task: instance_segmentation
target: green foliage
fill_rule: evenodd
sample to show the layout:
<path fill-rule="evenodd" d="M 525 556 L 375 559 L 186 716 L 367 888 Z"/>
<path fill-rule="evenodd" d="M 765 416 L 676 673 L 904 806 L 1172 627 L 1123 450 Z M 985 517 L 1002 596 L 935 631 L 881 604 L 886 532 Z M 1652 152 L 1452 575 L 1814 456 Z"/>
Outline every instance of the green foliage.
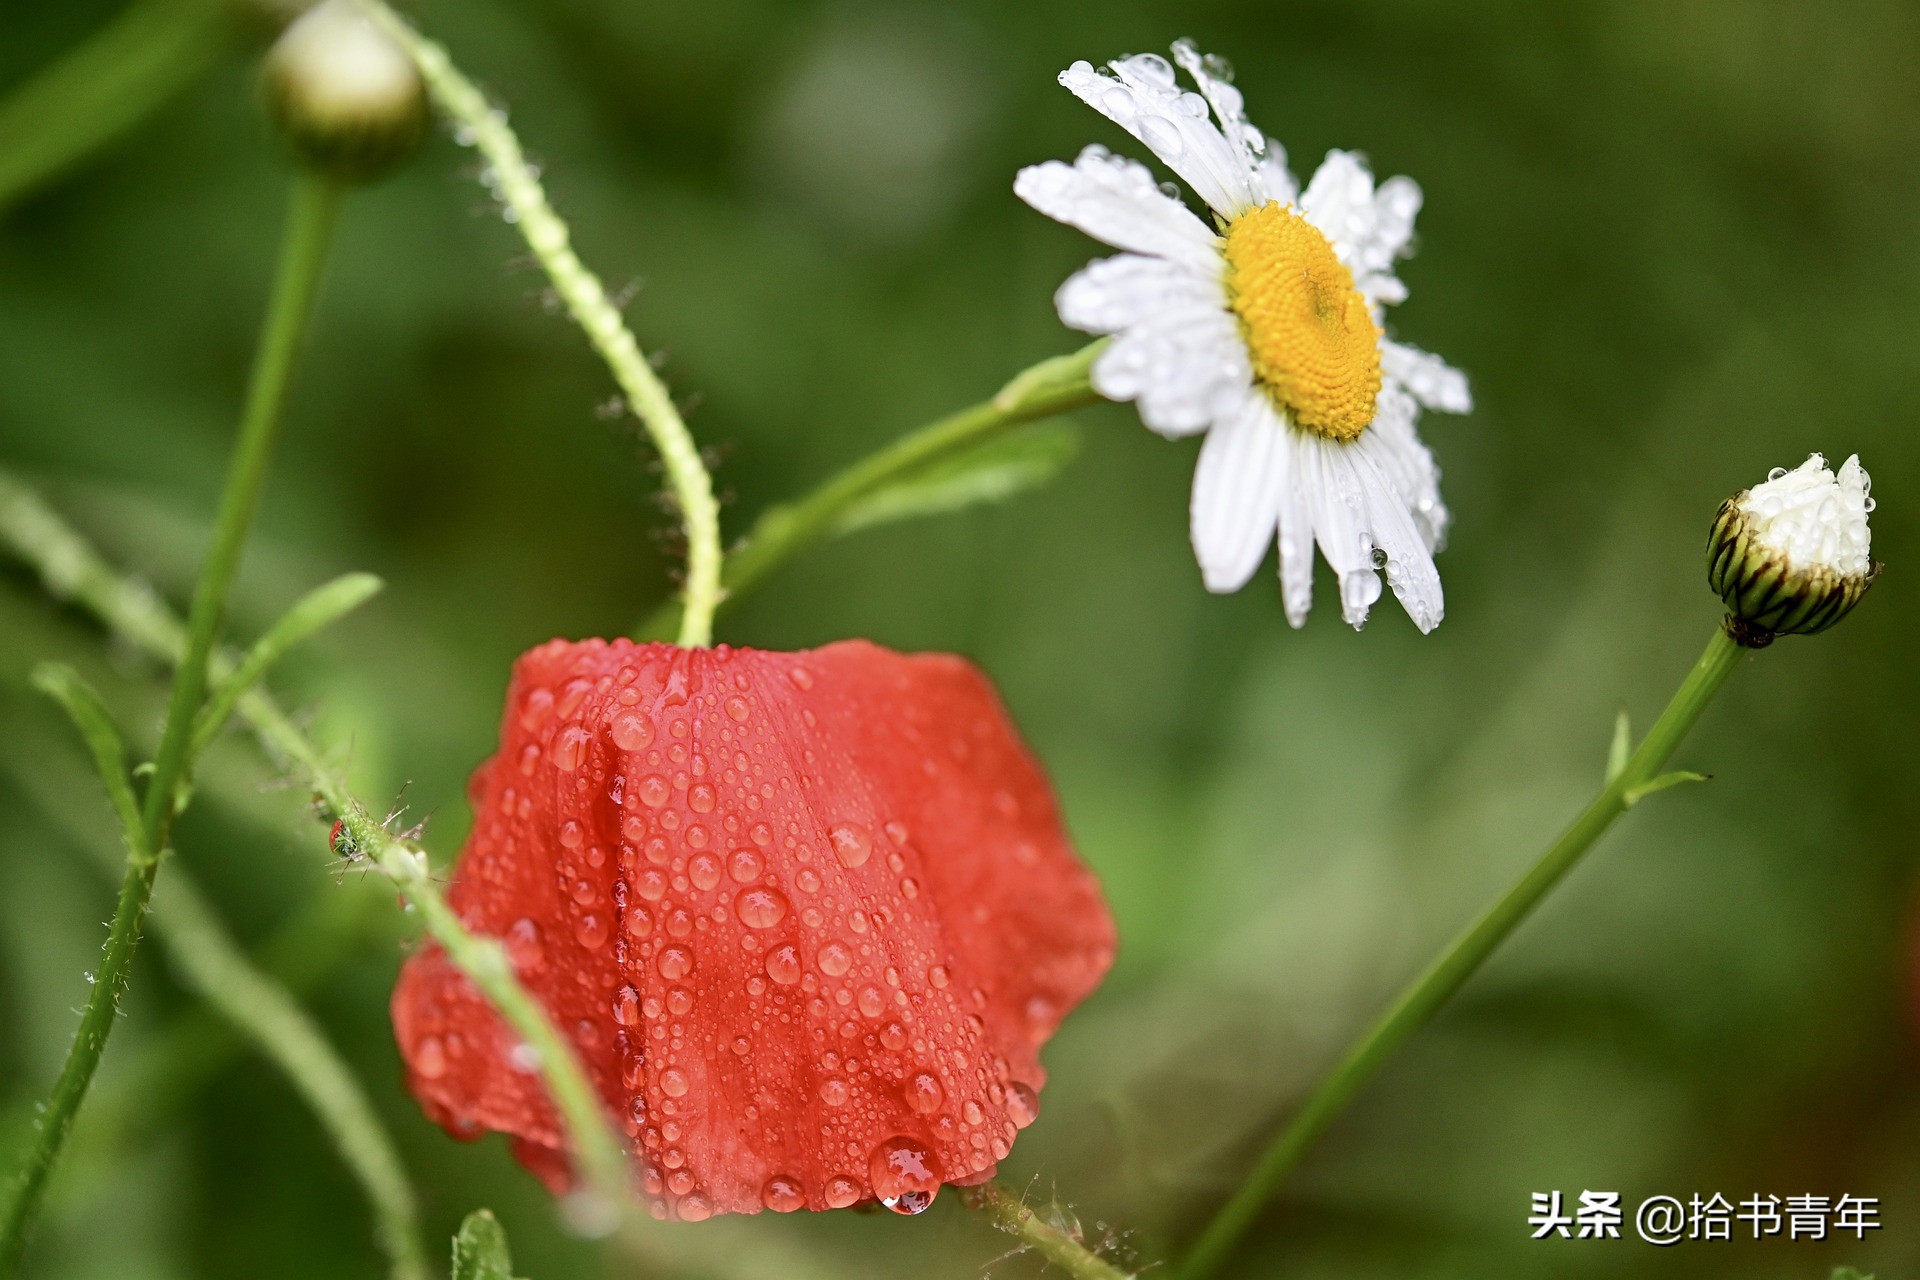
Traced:
<path fill-rule="evenodd" d="M 138 804 L 130 785 L 125 745 L 105 706 L 91 686 L 71 667 L 58 663 L 44 663 L 35 668 L 31 677 L 34 686 L 57 701 L 80 731 L 119 823 L 130 859 L 144 860 L 153 856 L 146 847 Z"/>
<path fill-rule="evenodd" d="M 1080 450 L 1080 430 L 1071 422 L 1043 421 L 1022 426 L 976 446 L 933 461 L 878 488 L 850 504 L 835 523 L 834 532 L 843 534 L 901 520 L 951 513 L 973 505 L 998 502 L 1051 482 L 1073 459 Z"/>
<path fill-rule="evenodd" d="M 1863 1273 L 1851 1267 L 1842 1266 L 1837 1268 L 1831 1273 L 1830 1280 L 1874 1280 L 1874 1276 Z"/>
<path fill-rule="evenodd" d="M 452 1243 L 451 1280 L 512 1280 L 512 1264 L 508 1241 L 504 1228 L 490 1210 L 482 1208 L 472 1212 L 464 1219 Z"/>

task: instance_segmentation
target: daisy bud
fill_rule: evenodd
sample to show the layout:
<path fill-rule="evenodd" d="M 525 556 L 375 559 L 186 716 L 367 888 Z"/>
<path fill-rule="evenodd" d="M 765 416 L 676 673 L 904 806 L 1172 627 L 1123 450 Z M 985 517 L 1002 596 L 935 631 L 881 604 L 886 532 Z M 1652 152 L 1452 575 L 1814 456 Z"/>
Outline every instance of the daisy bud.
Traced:
<path fill-rule="evenodd" d="M 349 0 L 322 0 L 291 23 L 266 56 L 264 82 L 269 109 L 305 164 L 350 183 L 374 180 L 404 160 L 422 140 L 428 118 L 424 87 L 407 53 L 373 25 Z"/>
<path fill-rule="evenodd" d="M 1730 609 L 1728 630 L 1747 647 L 1763 647 L 1779 634 L 1813 634 L 1831 627 L 1858 603 L 1880 569 L 1870 556 L 1870 479 L 1856 456 L 1850 456 L 1836 474 L 1817 452 L 1796 470 L 1774 469 L 1768 480 L 1727 500 L 1716 515 L 1708 542 L 1708 580 Z"/>

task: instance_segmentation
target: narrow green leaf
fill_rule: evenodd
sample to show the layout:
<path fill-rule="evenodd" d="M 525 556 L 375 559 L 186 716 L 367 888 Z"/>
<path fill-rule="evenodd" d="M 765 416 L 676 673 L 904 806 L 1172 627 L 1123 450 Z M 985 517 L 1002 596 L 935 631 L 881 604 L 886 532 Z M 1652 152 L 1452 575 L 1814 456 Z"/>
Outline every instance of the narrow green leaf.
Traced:
<path fill-rule="evenodd" d="M 491 1211 L 483 1208 L 474 1211 L 466 1217 L 453 1241 L 451 1280 L 512 1280 L 512 1264 L 506 1233 Z"/>
<path fill-rule="evenodd" d="M 1830 1280 L 1874 1280 L 1873 1276 L 1859 1271 L 1851 1267 L 1842 1266 L 1837 1268 L 1832 1272 Z"/>
<path fill-rule="evenodd" d="M 1629 808 L 1635 805 L 1643 798 L 1682 783 L 1710 781 L 1709 775 L 1686 771 L 1675 771 L 1660 775 L 1642 784 L 1628 789 L 1623 796 L 1624 803 Z"/>
<path fill-rule="evenodd" d="M 121 827 L 130 857 L 137 861 L 149 858 L 138 804 L 131 787 L 124 742 L 99 696 L 74 669 L 63 664 L 44 663 L 31 673 L 34 686 L 60 703 L 79 730 L 91 754 Z"/>
<path fill-rule="evenodd" d="M 1617 713 L 1612 740 L 1610 744 L 1605 777 L 1605 783 L 1610 784 L 1617 780 L 1628 763 L 1632 748 L 1630 716 L 1624 705 Z"/>
<path fill-rule="evenodd" d="M 195 722 L 188 759 L 197 759 L 232 714 L 240 699 L 277 661 L 298 644 L 358 607 L 384 588 L 381 579 L 366 573 L 350 573 L 333 579 L 303 596 L 257 641 L 234 670 L 218 683 Z"/>
<path fill-rule="evenodd" d="M 1079 451 L 1079 432 L 1070 422 L 1039 422 L 999 436 L 967 450 L 938 459 L 896 478 L 853 501 L 836 517 L 832 532 L 838 535 L 894 521 L 952 512 L 976 504 L 1001 501 L 1019 492 L 1044 485 L 1060 473 Z"/>

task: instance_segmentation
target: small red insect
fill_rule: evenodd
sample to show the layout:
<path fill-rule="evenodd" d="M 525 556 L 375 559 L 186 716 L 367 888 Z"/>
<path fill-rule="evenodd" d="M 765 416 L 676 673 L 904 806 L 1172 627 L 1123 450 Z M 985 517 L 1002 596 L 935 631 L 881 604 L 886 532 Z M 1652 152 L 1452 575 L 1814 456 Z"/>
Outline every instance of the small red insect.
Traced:
<path fill-rule="evenodd" d="M 924 1209 L 942 1184 L 984 1181 L 1038 1111 L 1041 1044 L 1111 967 L 1115 929 L 1095 881 L 1067 843 L 1046 778 L 1018 738 L 987 679 L 958 657 L 898 654 L 858 640 L 799 654 L 594 641 L 547 643 L 520 658 L 510 687 L 499 752 L 474 775 L 475 822 L 449 897 L 469 927 L 502 938 L 521 978 L 575 1044 L 601 1095 L 626 1126 L 640 1184 L 660 1213 L 694 1221 L 720 1212 L 841 1208 L 873 1198 L 903 1213 Z M 430 1115 L 458 1136 L 507 1132 L 520 1159 L 558 1190 L 570 1179 L 555 1112 L 513 1035 L 434 946 L 405 964 L 392 1007 L 410 1086 Z"/>

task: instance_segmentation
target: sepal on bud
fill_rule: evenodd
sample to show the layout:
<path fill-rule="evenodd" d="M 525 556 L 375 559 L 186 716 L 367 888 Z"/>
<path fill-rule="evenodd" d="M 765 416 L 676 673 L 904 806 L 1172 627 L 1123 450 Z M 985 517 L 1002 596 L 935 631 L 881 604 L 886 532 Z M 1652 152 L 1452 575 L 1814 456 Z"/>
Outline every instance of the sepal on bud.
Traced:
<path fill-rule="evenodd" d="M 1854 455 L 1834 474 L 1818 453 L 1794 471 L 1776 470 L 1766 482 L 1727 500 L 1715 515 L 1707 545 L 1709 583 L 1729 608 L 1728 630 L 1742 645 L 1759 649 L 1781 634 L 1814 634 L 1833 626 L 1860 601 L 1881 569 L 1869 554 L 1870 479 Z"/>
<path fill-rule="evenodd" d="M 349 0 L 322 0 L 293 21 L 266 55 L 263 80 L 268 107 L 303 162 L 334 178 L 351 183 L 377 179 L 406 159 L 423 139 L 429 119 L 424 85 L 408 54 L 378 28 Z"/>

